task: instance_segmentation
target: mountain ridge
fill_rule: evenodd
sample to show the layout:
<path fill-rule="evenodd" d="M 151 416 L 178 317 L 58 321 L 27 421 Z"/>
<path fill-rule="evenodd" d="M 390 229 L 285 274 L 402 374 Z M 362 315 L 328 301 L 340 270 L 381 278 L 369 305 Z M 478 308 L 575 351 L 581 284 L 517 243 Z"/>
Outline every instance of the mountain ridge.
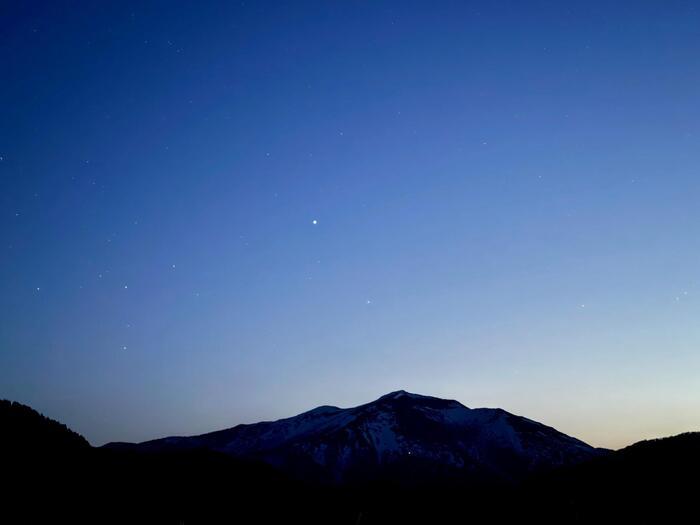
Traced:
<path fill-rule="evenodd" d="M 0 457 L 8 479 L 13 480 L 4 494 L 4 514 L 21 516 L 28 522 L 180 523 L 285 522 L 301 516 L 304 523 L 377 525 L 417 523 L 453 523 L 463 521 L 562 523 L 654 523 L 683 522 L 696 514 L 696 475 L 700 467 L 700 432 L 689 432 L 669 437 L 642 441 L 619 450 L 597 455 L 590 460 L 530 476 L 514 485 L 477 484 L 469 486 L 445 483 L 445 478 L 435 477 L 425 486 L 390 485 L 382 483 L 335 487 L 296 481 L 273 467 L 259 462 L 239 460 L 224 453 L 208 450 L 145 450 L 93 447 L 64 425 L 18 403 L 0 402 L 0 426 L 10 438 L 0 450 Z M 391 396 L 384 401 L 410 403 L 411 397 Z M 406 469 L 400 472 L 409 477 L 422 475 L 420 469 Z M 319 407 L 321 414 L 345 409 Z"/>
<path fill-rule="evenodd" d="M 126 448 L 145 451 L 186 450 L 201 448 L 225 453 L 240 458 L 259 460 L 279 468 L 295 477 L 328 483 L 349 483 L 388 478 L 405 481 L 411 479 L 456 479 L 469 482 L 507 482 L 516 481 L 533 472 L 576 463 L 600 455 L 602 451 L 546 425 L 498 408 L 469 408 L 457 401 L 397 390 L 358 406 L 346 408 L 323 405 L 288 418 L 236 426 L 194 436 L 172 436 L 135 444 L 108 443 L 105 448 Z"/>

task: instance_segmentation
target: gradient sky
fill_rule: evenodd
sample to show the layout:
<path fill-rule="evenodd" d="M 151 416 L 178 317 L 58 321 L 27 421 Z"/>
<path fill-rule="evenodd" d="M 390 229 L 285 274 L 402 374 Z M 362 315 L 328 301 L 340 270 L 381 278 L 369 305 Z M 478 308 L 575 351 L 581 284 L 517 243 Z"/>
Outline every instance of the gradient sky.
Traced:
<path fill-rule="evenodd" d="M 496 406 L 543 422 L 598 446 L 619 447 L 638 440 L 700 428 L 700 12 L 695 1 L 586 2 L 495 1 L 427 2 L 2 2 L 0 14 L 0 396 L 28 404 L 85 435 L 93 444 L 195 433 L 294 414 L 321 404 L 353 406 L 398 389 L 457 399 L 469 407 Z"/>

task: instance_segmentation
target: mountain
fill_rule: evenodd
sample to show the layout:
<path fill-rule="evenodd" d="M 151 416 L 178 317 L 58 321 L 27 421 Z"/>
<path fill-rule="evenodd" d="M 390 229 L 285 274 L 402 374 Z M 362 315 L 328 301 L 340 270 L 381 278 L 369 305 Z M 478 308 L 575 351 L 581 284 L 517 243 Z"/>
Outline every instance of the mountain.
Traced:
<path fill-rule="evenodd" d="M 20 403 L 0 399 L 0 464 L 3 470 L 0 485 L 0 523 L 69 523 L 74 524 L 121 523 L 278 523 L 296 515 L 306 514 L 305 523 L 330 523 L 352 523 L 356 515 L 355 509 L 337 496 L 316 488 L 309 490 L 303 485 L 290 479 L 269 465 L 237 459 L 228 455 L 206 450 L 191 450 L 146 454 L 128 450 L 115 450 L 91 447 L 87 440 L 66 426 Z M 310 497 L 323 497 L 323 502 L 308 510 L 306 501 Z M 261 501 L 274 501 L 276 505 L 260 506 Z"/>
<path fill-rule="evenodd" d="M 0 421 L 3 429 L 0 433 L 0 450 L 13 450 L 15 455 L 24 451 L 29 451 L 34 457 L 38 454 L 50 454 L 82 451 L 90 448 L 88 441 L 83 437 L 70 429 L 65 425 L 44 416 L 33 409 L 20 403 L 7 400 L 0 400 Z"/>
<path fill-rule="evenodd" d="M 599 451 L 545 426 L 497 409 L 468 409 L 457 402 L 398 391 L 356 408 L 322 407 L 286 420 L 248 425 L 192 438 L 172 438 L 136 445 L 126 444 L 94 448 L 72 430 L 18 403 L 0 402 L 0 460 L 3 470 L 0 522 L 144 523 L 286 523 L 361 525 L 534 522 L 539 523 L 676 523 L 696 521 L 697 473 L 700 469 L 700 433 L 689 433 L 657 440 L 644 441 L 618 451 Z M 305 459 L 326 438 L 330 449 L 346 450 L 346 464 L 352 464 L 368 450 L 380 451 L 381 460 L 368 463 L 372 472 L 384 471 L 388 464 L 398 464 L 409 479 L 429 474 L 423 486 L 358 482 L 355 486 L 307 483 L 292 479 L 275 467 L 250 459 L 258 449 L 260 456 L 296 454 Z M 443 483 L 458 470 L 453 460 L 461 454 L 480 465 L 480 474 L 502 464 L 500 473 L 518 457 L 530 473 L 517 483 L 460 485 Z M 233 456 L 221 443 L 248 443 L 247 456 Z M 435 458 L 435 450 L 458 450 L 446 455 L 446 467 Z M 301 473 L 282 462 L 288 472 Z M 217 444 L 220 450 L 203 446 Z M 546 467 L 558 461 L 559 468 Z"/>
<path fill-rule="evenodd" d="M 518 506 L 523 513 L 537 515 L 540 520 L 549 523 L 573 522 L 578 523 L 691 523 L 697 521 L 697 501 L 698 473 L 700 469 L 700 432 L 691 432 L 665 438 L 642 441 L 590 461 L 573 466 L 552 471 L 529 479 L 518 488 Z"/>
<path fill-rule="evenodd" d="M 500 409 L 481 408 L 471 409 L 456 401 L 409 393 L 401 390 L 383 396 L 373 402 L 347 409 L 330 406 L 322 406 L 290 418 L 235 427 L 192 437 L 170 437 L 137 444 L 111 443 L 105 447 L 153 452 L 199 449 L 221 452 L 234 457 L 262 461 L 274 466 L 298 479 L 340 485 L 362 484 L 371 481 L 386 481 L 404 484 L 450 483 L 475 484 L 515 482 L 532 473 L 578 463 L 599 456 L 603 452 L 545 425 Z"/>

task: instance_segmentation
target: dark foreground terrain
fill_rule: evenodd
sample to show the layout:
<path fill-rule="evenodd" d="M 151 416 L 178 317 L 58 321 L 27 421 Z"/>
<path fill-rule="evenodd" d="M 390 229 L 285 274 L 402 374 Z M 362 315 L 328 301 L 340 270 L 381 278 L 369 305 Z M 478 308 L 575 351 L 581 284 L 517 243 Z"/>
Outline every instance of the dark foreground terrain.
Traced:
<path fill-rule="evenodd" d="M 94 448 L 78 434 L 20 404 L 0 400 L 0 457 L 3 485 L 0 498 L 0 523 L 296 523 L 353 524 L 416 523 L 661 523 L 696 522 L 700 512 L 697 501 L 700 466 L 700 434 L 692 433 L 637 444 L 618 451 L 599 455 L 577 464 L 531 474 L 522 480 L 479 484 L 451 477 L 442 481 L 434 476 L 424 483 L 419 479 L 377 478 L 359 483 L 332 484 L 300 481 L 265 463 L 239 459 L 221 452 L 198 448 L 167 450 L 146 450 L 128 447 Z M 410 470 L 400 474 L 410 478 Z"/>

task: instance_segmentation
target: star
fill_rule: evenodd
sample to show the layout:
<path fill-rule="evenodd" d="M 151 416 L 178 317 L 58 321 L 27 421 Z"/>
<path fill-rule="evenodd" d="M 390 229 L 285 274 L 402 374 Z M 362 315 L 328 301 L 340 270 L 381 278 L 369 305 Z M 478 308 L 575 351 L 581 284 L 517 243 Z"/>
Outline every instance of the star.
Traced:
<path fill-rule="evenodd" d="M 317 225 L 318 223 L 319 222 L 315 219 L 313 219 L 312 222 L 313 225 Z"/>

